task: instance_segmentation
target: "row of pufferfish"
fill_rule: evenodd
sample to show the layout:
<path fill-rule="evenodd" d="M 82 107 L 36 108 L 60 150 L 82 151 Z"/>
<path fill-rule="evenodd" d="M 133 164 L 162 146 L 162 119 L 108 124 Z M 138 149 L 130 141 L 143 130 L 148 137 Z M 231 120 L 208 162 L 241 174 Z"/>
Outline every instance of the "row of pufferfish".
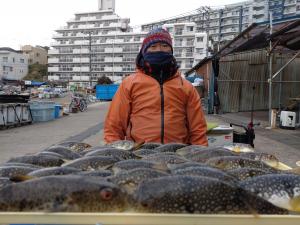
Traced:
<path fill-rule="evenodd" d="M 228 146 L 218 147 L 207 147 L 174 143 L 162 145 L 155 143 L 146 143 L 139 146 L 129 141 L 118 141 L 105 146 L 92 147 L 84 143 L 68 142 L 53 146 L 33 155 L 27 155 L 10 159 L 7 163 L 0 165 L 0 211 L 33 211 L 68 212 L 120 212 L 127 211 L 161 213 L 199 213 L 214 214 L 218 213 L 233 214 L 283 214 L 296 213 L 300 211 L 300 177 L 296 170 L 284 171 L 275 168 L 279 162 L 277 158 L 269 154 L 250 152 L 236 152 Z"/>

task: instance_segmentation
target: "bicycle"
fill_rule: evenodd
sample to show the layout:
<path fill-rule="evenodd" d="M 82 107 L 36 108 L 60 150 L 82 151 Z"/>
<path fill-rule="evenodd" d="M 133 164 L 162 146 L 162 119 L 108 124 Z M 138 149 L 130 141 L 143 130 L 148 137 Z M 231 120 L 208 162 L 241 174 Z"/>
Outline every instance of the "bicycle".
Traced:
<path fill-rule="evenodd" d="M 87 104 L 86 100 L 82 97 L 75 96 L 77 95 L 75 93 L 73 96 L 72 94 L 72 99 L 70 104 L 69 107 L 69 111 L 72 112 L 74 108 L 81 111 L 82 112 L 86 110 L 87 108 Z"/>

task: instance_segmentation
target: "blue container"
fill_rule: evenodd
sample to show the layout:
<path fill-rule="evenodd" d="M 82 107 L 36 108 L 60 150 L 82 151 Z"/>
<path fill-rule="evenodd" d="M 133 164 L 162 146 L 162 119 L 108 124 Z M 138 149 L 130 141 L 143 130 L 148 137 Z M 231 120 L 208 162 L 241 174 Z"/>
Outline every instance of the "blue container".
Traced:
<path fill-rule="evenodd" d="M 96 88 L 96 98 L 100 100 L 112 100 L 117 90 L 118 90 L 119 84 L 107 84 L 105 85 L 97 85 Z"/>
<path fill-rule="evenodd" d="M 60 105 L 55 105 L 54 108 L 54 118 L 59 118 L 60 112 L 60 110 L 62 106 Z"/>
<path fill-rule="evenodd" d="M 55 113 L 54 112 L 55 108 L 55 104 L 54 102 L 44 101 L 31 101 L 30 104 L 30 110 L 32 115 L 33 121 L 34 122 L 43 122 L 53 120 L 54 118 Z"/>

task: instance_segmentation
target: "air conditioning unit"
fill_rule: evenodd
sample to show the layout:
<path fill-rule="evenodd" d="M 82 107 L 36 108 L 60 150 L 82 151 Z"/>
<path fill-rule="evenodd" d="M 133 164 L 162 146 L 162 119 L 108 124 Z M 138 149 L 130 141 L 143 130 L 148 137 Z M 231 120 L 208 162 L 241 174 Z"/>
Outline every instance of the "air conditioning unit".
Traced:
<path fill-rule="evenodd" d="M 296 114 L 295 112 L 287 111 L 281 111 L 280 118 L 280 127 L 286 129 L 295 129 L 296 121 Z"/>

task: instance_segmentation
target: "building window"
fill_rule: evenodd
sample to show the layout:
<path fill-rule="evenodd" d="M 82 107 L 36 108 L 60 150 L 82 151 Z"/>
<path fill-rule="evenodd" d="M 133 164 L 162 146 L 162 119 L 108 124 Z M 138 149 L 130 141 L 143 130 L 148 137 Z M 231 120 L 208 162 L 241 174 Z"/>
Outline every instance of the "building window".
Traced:
<path fill-rule="evenodd" d="M 203 37 L 197 37 L 197 42 L 203 42 Z"/>
<path fill-rule="evenodd" d="M 24 63 L 24 59 L 20 59 L 20 63 Z"/>
<path fill-rule="evenodd" d="M 192 32 L 194 29 L 194 27 L 192 26 L 188 26 L 187 29 L 188 32 Z"/>
<path fill-rule="evenodd" d="M 15 58 L 11 58 L 13 59 L 13 62 L 15 62 Z"/>
<path fill-rule="evenodd" d="M 8 62 L 8 57 L 3 57 L 3 62 Z"/>

